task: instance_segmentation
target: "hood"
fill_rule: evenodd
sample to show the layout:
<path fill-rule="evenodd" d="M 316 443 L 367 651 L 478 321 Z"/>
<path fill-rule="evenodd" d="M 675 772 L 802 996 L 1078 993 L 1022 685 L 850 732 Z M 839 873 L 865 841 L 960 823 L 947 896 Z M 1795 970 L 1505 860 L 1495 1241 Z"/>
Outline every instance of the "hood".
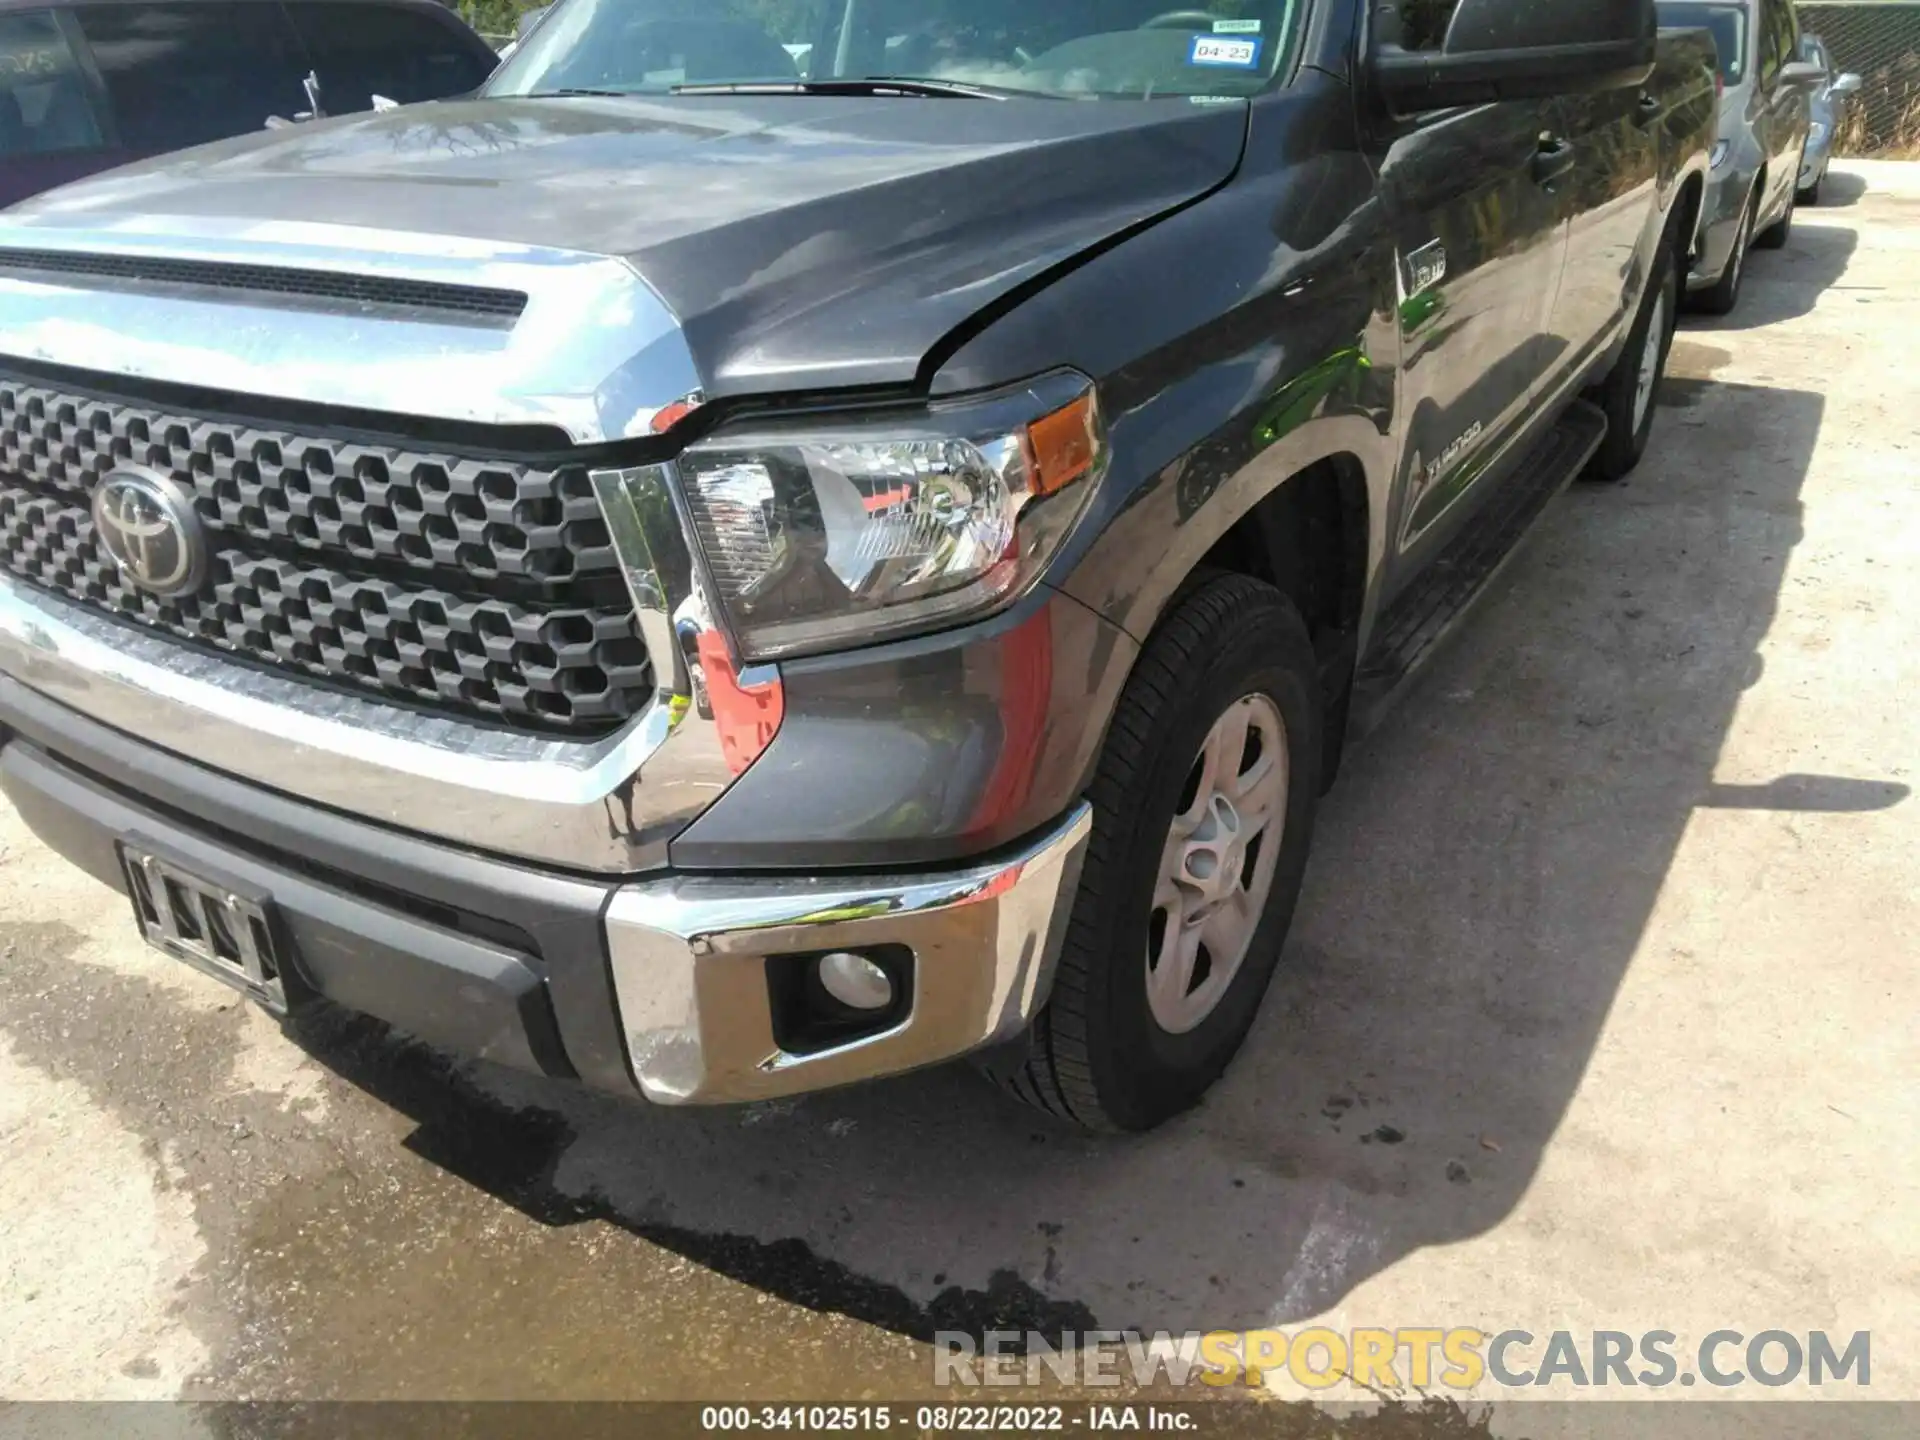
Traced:
<path fill-rule="evenodd" d="M 677 330 L 700 388 L 713 395 L 910 383 L 940 340 L 1015 288 L 1122 231 L 1168 213 L 1226 181 L 1239 163 L 1247 118 L 1243 104 L 763 96 L 594 99 L 498 99 L 425 105 L 278 130 L 143 163 L 52 192 L 0 216 L 0 247 L 99 250 L 379 273 L 456 283 L 493 265 L 535 267 L 519 287 L 533 297 L 519 325 L 553 322 L 540 306 L 542 279 L 587 261 L 637 274 L 666 314 L 635 340 L 654 345 L 665 329 Z M 271 347 L 257 329 L 273 323 L 254 307 L 246 316 L 259 372 Z M 379 330 L 362 315 L 360 353 L 378 345 Z M 0 277 L 0 320 L 21 288 Z M 309 332 L 322 321 L 308 307 L 286 323 Z"/>

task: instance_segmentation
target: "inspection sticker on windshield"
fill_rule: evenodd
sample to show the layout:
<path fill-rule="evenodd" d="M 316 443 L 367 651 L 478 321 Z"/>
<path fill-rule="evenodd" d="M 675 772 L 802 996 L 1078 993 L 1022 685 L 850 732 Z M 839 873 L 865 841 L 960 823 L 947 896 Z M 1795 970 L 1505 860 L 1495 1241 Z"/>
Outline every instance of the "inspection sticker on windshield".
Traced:
<path fill-rule="evenodd" d="M 1232 19 L 1218 19 L 1213 22 L 1212 30 L 1215 35 L 1258 35 L 1262 32 L 1263 22 L 1259 19 L 1236 20 Z"/>
<path fill-rule="evenodd" d="M 1262 39 L 1234 39 L 1203 35 L 1193 37 L 1189 60 L 1191 65 L 1242 68 L 1253 68 L 1257 63 L 1262 45 Z"/>

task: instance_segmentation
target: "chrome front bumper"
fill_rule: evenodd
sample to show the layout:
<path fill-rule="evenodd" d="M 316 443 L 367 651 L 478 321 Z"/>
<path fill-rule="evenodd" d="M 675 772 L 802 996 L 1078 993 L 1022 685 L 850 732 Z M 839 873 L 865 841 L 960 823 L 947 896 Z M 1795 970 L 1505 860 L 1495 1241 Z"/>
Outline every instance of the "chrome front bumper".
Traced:
<path fill-rule="evenodd" d="M 1038 834 L 987 859 L 919 874 L 664 875 L 624 880 L 558 875 L 445 847 L 259 791 L 136 741 L 0 676 L 0 790 L 43 842 L 111 887 L 126 891 L 128 847 L 272 908 L 292 1006 L 320 996 L 446 1050 L 669 1105 L 759 1100 L 908 1071 L 1017 1037 L 1047 1001 L 1092 824 L 1085 801 Z M 774 1020 L 795 1013 L 789 981 L 809 955 L 884 946 L 905 986 L 904 1000 L 865 1034 L 846 1033 L 835 1043 Z"/>
<path fill-rule="evenodd" d="M 1004 859 L 955 872 L 906 877 L 732 878 L 683 876 L 625 887 L 615 894 L 605 917 L 614 988 L 635 1078 L 649 1100 L 673 1105 L 769 1099 L 924 1067 L 1017 1037 L 1046 1001 L 1091 828 L 1091 808 L 1083 802 L 1058 827 Z M 798 1056 L 784 1052 L 775 1038 L 767 961 L 775 956 L 878 947 L 901 945 L 913 952 L 913 991 L 906 1016 L 890 1029 L 828 1050 Z"/>

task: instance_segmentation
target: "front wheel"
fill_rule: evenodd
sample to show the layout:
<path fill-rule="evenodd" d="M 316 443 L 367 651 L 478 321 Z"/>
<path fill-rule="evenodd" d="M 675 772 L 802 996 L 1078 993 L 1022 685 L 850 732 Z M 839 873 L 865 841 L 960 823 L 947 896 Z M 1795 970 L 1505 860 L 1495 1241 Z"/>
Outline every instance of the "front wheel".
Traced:
<path fill-rule="evenodd" d="M 1713 286 L 1700 292 L 1695 298 L 1696 307 L 1709 314 L 1723 316 L 1732 313 L 1738 302 L 1759 202 L 1759 193 L 1756 189 L 1742 215 L 1732 248 L 1720 278 Z"/>
<path fill-rule="evenodd" d="M 1218 575 L 1191 591 L 1154 633 L 1123 693 L 1092 788 L 1094 827 L 1049 1002 L 1037 1020 L 1026 1063 L 1006 1083 L 1023 1100 L 1086 1129 L 1106 1132 L 1147 1130 L 1197 1103 L 1228 1065 L 1252 1025 L 1280 954 L 1304 873 L 1319 791 L 1322 711 L 1315 653 L 1299 613 L 1277 589 L 1245 577 Z"/>

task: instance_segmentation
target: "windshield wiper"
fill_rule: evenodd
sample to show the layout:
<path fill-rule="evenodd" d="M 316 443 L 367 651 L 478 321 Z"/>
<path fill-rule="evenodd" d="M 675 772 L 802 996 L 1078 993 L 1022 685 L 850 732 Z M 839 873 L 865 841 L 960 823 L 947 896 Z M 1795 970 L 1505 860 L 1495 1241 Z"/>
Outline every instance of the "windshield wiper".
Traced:
<path fill-rule="evenodd" d="M 854 96 L 898 95 L 920 97 L 1004 100 L 1015 96 L 1026 97 L 1036 93 L 954 81 L 902 76 L 870 76 L 844 78 L 785 81 L 693 82 L 671 86 L 674 95 L 743 94 Z"/>
<path fill-rule="evenodd" d="M 531 92 L 516 95 L 496 97 L 516 99 L 595 97 L 606 98 L 644 98 L 644 92 L 599 88 L 580 88 L 568 87 L 549 91 Z"/>

